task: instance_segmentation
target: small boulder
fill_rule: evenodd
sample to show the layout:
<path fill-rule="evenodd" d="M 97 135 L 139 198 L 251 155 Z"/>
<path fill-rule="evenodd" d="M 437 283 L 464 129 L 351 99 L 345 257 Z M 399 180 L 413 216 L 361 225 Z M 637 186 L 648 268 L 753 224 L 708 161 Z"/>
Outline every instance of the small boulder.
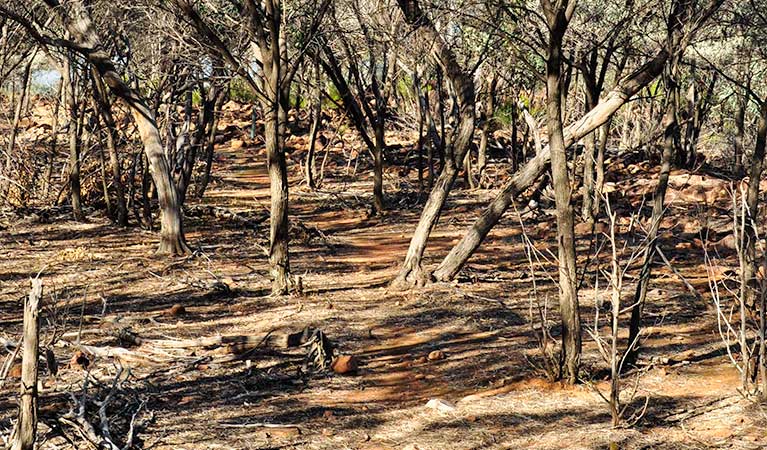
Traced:
<path fill-rule="evenodd" d="M 167 315 L 174 316 L 178 316 L 182 315 L 186 313 L 185 307 L 183 305 L 177 304 L 173 304 L 167 311 Z"/>
<path fill-rule="evenodd" d="M 428 360 L 430 361 L 434 361 L 441 360 L 445 358 L 445 355 L 443 351 L 439 350 L 434 350 L 428 354 Z"/>
<path fill-rule="evenodd" d="M 355 356 L 351 355 L 341 355 L 333 360 L 331 367 L 334 373 L 339 374 L 351 374 L 356 373 L 359 365 L 359 361 Z"/>

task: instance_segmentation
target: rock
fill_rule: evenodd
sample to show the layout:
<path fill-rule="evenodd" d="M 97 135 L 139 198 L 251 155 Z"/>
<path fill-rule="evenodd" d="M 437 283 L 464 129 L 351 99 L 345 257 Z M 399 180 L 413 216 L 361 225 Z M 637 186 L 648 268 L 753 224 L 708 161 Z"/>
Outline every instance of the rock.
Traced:
<path fill-rule="evenodd" d="M 76 351 L 73 355 L 70 361 L 70 368 L 78 370 L 85 370 L 91 365 L 91 360 L 87 354 L 82 351 Z"/>
<path fill-rule="evenodd" d="M 452 403 L 443 399 L 436 398 L 428 401 L 425 407 L 441 412 L 451 412 L 456 410 L 456 406 Z"/>
<path fill-rule="evenodd" d="M 335 358 L 331 365 L 332 370 L 337 374 L 351 374 L 356 373 L 359 363 L 358 359 L 352 355 L 342 355 L 336 358 Z"/>
<path fill-rule="evenodd" d="M 413 363 L 414 365 L 419 364 L 423 364 L 427 362 L 427 358 L 423 356 L 421 356 L 413 360 Z"/>
<path fill-rule="evenodd" d="M 173 304 L 167 311 L 167 315 L 174 316 L 178 316 L 182 315 L 186 313 L 185 307 L 183 305 L 177 304 Z"/>
<path fill-rule="evenodd" d="M 443 351 L 439 350 L 435 350 L 431 352 L 430 352 L 427 357 L 429 361 L 434 361 L 441 360 L 445 358 L 445 355 Z"/>

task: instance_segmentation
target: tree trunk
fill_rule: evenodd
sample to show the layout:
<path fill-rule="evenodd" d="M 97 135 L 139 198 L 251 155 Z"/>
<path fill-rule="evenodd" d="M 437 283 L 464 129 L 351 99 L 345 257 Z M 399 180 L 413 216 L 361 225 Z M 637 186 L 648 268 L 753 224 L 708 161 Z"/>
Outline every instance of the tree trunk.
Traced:
<path fill-rule="evenodd" d="M 172 179 L 154 114 L 137 90 L 132 89 L 124 82 L 112 61 L 109 54 L 105 52 L 91 20 L 90 14 L 82 0 L 75 0 L 61 4 L 56 0 L 45 0 L 46 4 L 56 13 L 78 47 L 77 51 L 81 52 L 96 69 L 111 91 L 127 104 L 136 123 L 143 144 L 149 167 L 157 191 L 161 214 L 161 223 L 160 242 L 157 253 L 175 255 L 185 254 L 190 251 L 184 239 L 181 205 Z"/>
<path fill-rule="evenodd" d="M 422 12 L 416 0 L 398 0 L 399 5 L 405 16 L 407 22 L 418 30 L 428 42 L 432 42 L 432 53 L 444 69 L 456 95 L 459 109 L 459 122 L 456 127 L 456 137 L 446 151 L 444 166 L 425 205 L 410 244 L 404 263 L 392 285 L 399 287 L 404 287 L 423 284 L 428 279 L 424 277 L 422 261 L 429 236 L 438 219 L 458 171 L 458 166 L 462 163 L 473 138 L 475 114 L 475 96 L 473 78 L 466 74 L 458 63 L 456 56 L 441 36 L 437 32 L 430 20 Z"/>
<path fill-rule="evenodd" d="M 18 131 L 19 123 L 24 110 L 23 106 L 26 92 L 26 87 L 30 80 L 31 68 L 34 59 L 36 55 L 36 51 L 34 51 L 24 66 L 22 73 L 21 87 L 17 101 L 10 129 L 4 171 L 4 176 L 11 179 L 12 173 L 13 158 Z M 6 194 L 9 187 L 9 182 L 3 179 L 0 183 L 0 195 Z M 15 93 L 14 85 L 12 82 L 12 93 Z M 11 104 L 14 104 L 12 99 Z"/>
<path fill-rule="evenodd" d="M 736 178 L 741 178 L 744 173 L 743 158 L 744 152 L 745 120 L 745 115 L 747 103 L 747 94 L 743 94 L 738 96 L 738 101 L 737 112 L 735 117 L 736 133 L 734 140 L 734 153 L 733 172 Z"/>
<path fill-rule="evenodd" d="M 573 208 L 571 203 L 570 182 L 568 171 L 566 149 L 562 121 L 563 101 L 561 65 L 562 41 L 568 22 L 563 11 L 558 11 L 555 20 L 549 19 L 549 39 L 546 68 L 547 92 L 547 126 L 549 137 L 549 149 L 551 157 L 552 182 L 555 194 L 557 226 L 559 273 L 559 305 L 562 322 L 562 345 L 561 362 L 563 371 L 562 375 L 571 385 L 577 381 L 581 354 L 581 336 L 579 306 L 577 291 L 577 282 Z"/>
<path fill-rule="evenodd" d="M 593 221 L 599 215 L 601 208 L 602 192 L 603 192 L 605 176 L 605 154 L 610 132 L 610 128 L 612 121 L 611 117 L 608 121 L 599 128 L 599 138 L 597 152 L 595 171 L 596 172 L 595 176 L 593 198 L 594 198 L 591 216 Z"/>
<path fill-rule="evenodd" d="M 106 146 L 108 154 L 112 180 L 116 193 L 116 200 L 117 210 L 116 223 L 121 226 L 128 226 L 128 210 L 125 197 L 125 187 L 122 180 L 122 176 L 121 165 L 117 149 L 116 138 L 116 125 L 111 110 L 111 105 L 108 98 L 106 88 L 97 72 L 93 68 L 92 73 L 94 108 L 100 116 L 103 122 L 105 129 Z"/>
<path fill-rule="evenodd" d="M 596 146 L 596 131 L 588 135 L 584 141 L 584 158 L 582 186 L 581 192 L 582 194 L 582 205 L 581 218 L 584 223 L 594 223 L 593 207 L 594 203 L 596 154 L 595 156 Z"/>
<path fill-rule="evenodd" d="M 15 438 L 11 450 L 32 450 L 36 439 L 38 404 L 38 393 L 37 389 L 38 381 L 39 335 L 39 313 L 43 294 L 41 280 L 33 279 L 30 293 L 24 307 L 23 325 L 24 330 L 20 401 L 19 415 L 15 430 Z"/>
<path fill-rule="evenodd" d="M 69 115 L 69 164 L 68 181 L 70 192 L 70 196 L 74 219 L 81 222 L 84 218 L 81 202 L 80 177 L 80 140 L 83 123 L 83 119 L 80 114 L 79 109 L 77 87 L 79 77 L 77 73 L 77 69 L 73 67 L 71 54 L 65 61 L 64 70 L 64 81 L 67 87 L 66 91 L 67 95 L 66 98 L 67 108 Z"/>
<path fill-rule="evenodd" d="M 316 189 L 315 174 L 315 162 L 316 142 L 322 118 L 321 75 L 319 62 L 315 60 L 314 76 L 315 74 L 315 82 L 312 91 L 311 101 L 312 103 L 311 110 L 312 122 L 309 139 L 309 147 L 306 159 L 306 163 L 305 174 L 308 187 L 313 190 Z"/>
<path fill-rule="evenodd" d="M 658 182 L 653 197 L 653 207 L 650 227 L 647 239 L 648 246 L 646 250 L 635 293 L 629 327 L 628 346 L 624 358 L 624 364 L 628 366 L 635 365 L 640 347 L 639 334 L 641 330 L 641 320 L 650 278 L 651 268 L 656 252 L 656 241 L 659 228 L 664 212 L 664 204 L 672 159 L 675 154 L 675 142 L 677 142 L 679 131 L 676 108 L 678 95 L 676 62 L 673 62 L 669 81 L 667 87 L 669 93 L 664 120 L 664 138 L 662 158 Z"/>
<path fill-rule="evenodd" d="M 265 135 L 267 155 L 268 160 L 267 165 L 270 181 L 271 208 L 270 213 L 270 247 L 269 251 L 270 271 L 272 278 L 272 292 L 276 295 L 282 295 L 288 293 L 290 272 L 288 246 L 289 241 L 288 202 L 288 192 L 287 173 L 285 157 L 279 146 L 278 125 L 279 116 L 276 103 L 271 111 L 265 111 Z"/>
<path fill-rule="evenodd" d="M 385 142 L 384 125 L 383 118 L 379 115 L 374 124 L 375 128 L 374 133 L 375 138 L 374 157 L 374 187 L 373 192 L 374 202 L 373 209 L 375 214 L 380 214 L 384 212 L 385 208 L 384 204 L 383 183 L 383 153 L 386 146 Z"/>
<path fill-rule="evenodd" d="M 455 245 L 433 273 L 433 277 L 438 281 L 448 281 L 454 278 L 468 259 L 476 250 L 493 227 L 512 203 L 515 197 L 523 192 L 539 178 L 547 169 L 550 159 L 550 148 L 546 146 L 518 170 L 488 207 L 468 230 L 462 239 Z M 608 121 L 615 112 L 633 96 L 660 74 L 669 56 L 668 52 L 664 46 L 655 57 L 620 83 L 593 109 L 579 120 L 564 130 L 565 148 L 571 145 Z"/>
<path fill-rule="evenodd" d="M 745 257 L 744 273 L 743 277 L 746 288 L 745 297 L 747 305 L 754 306 L 761 293 L 757 292 L 757 282 L 755 278 L 756 268 L 756 246 L 757 232 L 754 228 L 759 222 L 759 184 L 763 171 L 764 165 L 765 149 L 767 141 L 767 98 L 761 101 L 756 143 L 751 162 L 747 195 L 746 201 L 747 211 L 743 252 Z"/>
<path fill-rule="evenodd" d="M 227 89 L 220 87 L 217 93 L 214 101 L 213 116 L 207 131 L 205 150 L 205 167 L 202 176 L 197 187 L 196 196 L 198 199 L 202 199 L 209 183 L 215 151 L 215 140 L 220 112 L 223 105 L 227 97 Z"/>
<path fill-rule="evenodd" d="M 46 168 L 44 176 L 44 183 L 43 198 L 47 198 L 49 194 L 54 163 L 56 158 L 57 150 L 59 126 L 58 115 L 59 117 L 59 107 L 61 102 L 62 96 L 63 77 L 59 77 L 59 81 L 55 97 L 53 102 L 52 121 L 52 125 L 50 147 Z"/>
<path fill-rule="evenodd" d="M 497 78 L 494 73 L 488 84 L 485 101 L 483 105 L 483 111 L 480 120 L 481 124 L 480 127 L 481 133 L 480 142 L 478 150 L 478 160 L 477 165 L 478 177 L 481 180 L 486 168 L 487 154 L 487 149 L 489 136 L 492 132 L 492 126 L 495 107 L 495 92 L 497 84 Z M 514 111 L 512 111 L 512 118 L 514 115 Z M 512 170 L 516 169 L 513 166 Z"/>
<path fill-rule="evenodd" d="M 511 104 L 511 125 L 512 129 L 511 136 L 511 153 L 512 173 L 516 172 L 519 168 L 519 163 L 518 134 L 518 96 L 514 94 Z"/>

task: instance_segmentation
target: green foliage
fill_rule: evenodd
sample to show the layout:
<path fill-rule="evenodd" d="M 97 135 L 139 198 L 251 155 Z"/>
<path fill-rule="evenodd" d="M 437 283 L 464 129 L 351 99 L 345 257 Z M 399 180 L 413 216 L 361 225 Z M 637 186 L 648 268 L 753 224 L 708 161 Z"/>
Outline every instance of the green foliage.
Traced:
<path fill-rule="evenodd" d="M 493 120 L 497 123 L 499 127 L 507 127 L 511 125 L 512 119 L 512 102 L 508 101 L 501 104 L 497 105 L 493 115 Z"/>
<path fill-rule="evenodd" d="M 397 81 L 396 86 L 397 92 L 401 98 L 409 99 L 409 98 L 413 97 L 413 81 L 411 77 L 407 75 L 402 75 Z"/>
<path fill-rule="evenodd" d="M 341 105 L 342 103 L 341 95 L 332 83 L 328 85 L 327 94 L 333 101 L 329 100 L 323 96 L 323 109 L 336 109 L 339 107 L 336 105 Z"/>
<path fill-rule="evenodd" d="M 193 90 L 192 95 L 192 102 L 195 107 L 197 107 L 201 106 L 202 102 L 202 97 L 199 88 L 197 88 Z"/>
<path fill-rule="evenodd" d="M 252 91 L 250 87 L 247 83 L 240 78 L 234 78 L 230 83 L 230 98 L 235 101 L 241 103 L 255 103 L 257 99 L 256 95 Z"/>

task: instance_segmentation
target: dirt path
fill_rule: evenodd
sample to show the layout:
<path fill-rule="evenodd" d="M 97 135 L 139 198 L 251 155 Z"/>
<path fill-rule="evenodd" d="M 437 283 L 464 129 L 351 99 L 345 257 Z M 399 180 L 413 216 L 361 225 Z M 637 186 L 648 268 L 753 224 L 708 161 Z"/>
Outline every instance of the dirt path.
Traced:
<path fill-rule="evenodd" d="M 382 218 L 367 218 L 368 182 L 331 183 L 316 194 L 303 189 L 294 175 L 292 182 L 291 217 L 316 233 L 296 234 L 291 248 L 293 271 L 303 277 L 305 296 L 269 298 L 266 259 L 262 251 L 267 228 L 252 230 L 210 217 L 188 219 L 187 230 L 197 256 L 170 262 L 150 256 L 157 239 L 153 233 L 115 228 L 97 214 L 82 225 L 64 220 L 20 219 L 0 235 L 0 311 L 4 337 L 12 339 L 20 325 L 20 302 L 31 274 L 41 270 L 49 298 L 57 301 L 56 319 L 68 331 L 83 329 L 82 342 L 92 346 L 118 346 L 113 330 L 128 328 L 147 342 L 233 335 L 258 336 L 275 329 L 301 330 L 306 325 L 323 329 L 341 353 L 357 355 L 362 365 L 357 376 L 302 374 L 303 351 L 264 352 L 237 359 L 215 358 L 203 361 L 193 354 L 180 363 L 134 364 L 126 389 L 145 401 L 154 418 L 140 434 L 145 449 L 257 449 L 290 448 L 325 449 L 456 449 L 519 448 L 603 449 L 614 441 L 621 448 L 765 448 L 764 414 L 737 395 L 738 375 L 728 364 L 715 331 L 715 318 L 706 302 L 692 297 L 668 269 L 656 270 L 648 310 L 655 323 L 646 350 L 659 361 L 685 353 L 708 356 L 688 363 L 656 366 L 642 377 L 634 407 L 648 400 L 645 416 L 635 428 L 611 430 L 607 405 L 588 384 L 568 387 L 543 380 L 532 364 L 539 352 L 529 322 L 531 285 L 517 219 L 508 218 L 471 262 L 462 281 L 409 292 L 393 292 L 386 287 L 406 249 L 419 208 L 402 207 Z M 204 203 L 242 212 L 262 212 L 268 206 L 268 185 L 261 151 L 247 148 L 223 152 L 216 168 L 222 178 L 212 185 Z M 453 208 L 442 218 L 429 253 L 436 259 L 444 253 L 476 214 L 469 206 L 492 192 L 456 194 Z M 69 407 L 69 400 L 59 393 L 81 385 L 84 373 L 69 364 L 73 348 L 55 348 L 61 369 L 57 377 L 47 376 L 41 406 L 45 411 Z M 701 289 L 706 286 L 694 256 L 668 252 L 683 274 Z M 93 376 L 108 384 L 117 369 L 110 358 L 98 358 L 89 369 Z M 15 406 L 9 382 L 0 401 L 1 427 L 7 429 Z M 551 220 L 544 215 L 526 224 L 538 235 L 541 251 L 554 242 L 541 224 Z M 585 370 L 596 374 L 603 365 L 592 342 L 586 336 Z M 591 326 L 594 292 L 585 288 L 582 294 L 583 315 Z M 424 407 L 431 398 L 445 399 L 456 407 L 443 412 Z M 553 285 L 539 278 L 539 298 L 554 297 Z M 284 425 L 281 429 L 250 426 L 261 423 Z M 593 383 L 604 390 L 607 383 L 597 378 Z M 444 357 L 429 360 L 435 350 Z"/>

